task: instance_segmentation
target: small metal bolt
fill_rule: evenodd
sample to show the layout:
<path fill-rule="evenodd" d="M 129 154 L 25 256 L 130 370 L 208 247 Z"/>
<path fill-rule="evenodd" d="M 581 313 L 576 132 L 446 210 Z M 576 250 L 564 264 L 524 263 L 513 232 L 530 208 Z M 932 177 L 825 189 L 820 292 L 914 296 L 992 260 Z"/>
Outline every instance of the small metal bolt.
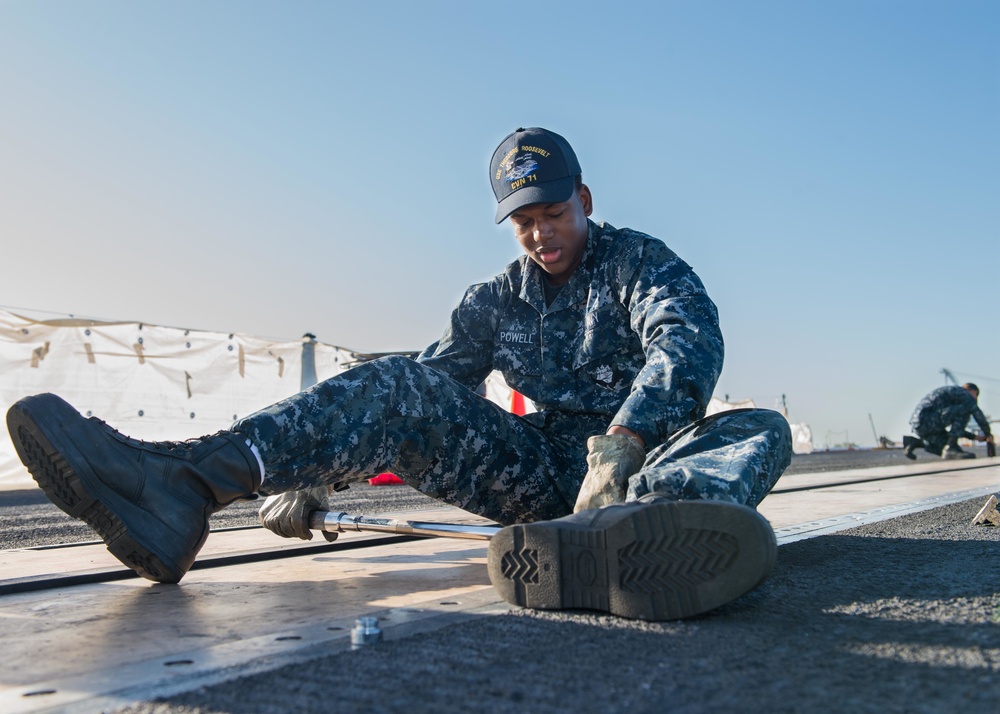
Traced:
<path fill-rule="evenodd" d="M 378 626 L 378 617 L 367 616 L 356 619 L 355 627 L 351 631 L 351 639 L 352 649 L 356 649 L 363 646 L 374 644 L 382 640 L 382 631 Z"/>

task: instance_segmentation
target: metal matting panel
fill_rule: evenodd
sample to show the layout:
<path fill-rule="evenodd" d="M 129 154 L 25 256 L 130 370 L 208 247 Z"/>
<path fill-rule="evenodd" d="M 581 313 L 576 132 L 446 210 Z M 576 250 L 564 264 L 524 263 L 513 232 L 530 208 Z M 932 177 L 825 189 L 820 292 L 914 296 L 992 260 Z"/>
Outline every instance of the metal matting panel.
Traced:
<path fill-rule="evenodd" d="M 980 488 L 954 492 L 910 502 L 822 519 L 802 523 L 775 529 L 775 534 L 780 545 L 786 544 L 812 537 L 834 533 L 858 526 L 870 524 L 931 509 L 936 507 L 980 497 L 988 497 L 998 489 L 995 485 Z"/>

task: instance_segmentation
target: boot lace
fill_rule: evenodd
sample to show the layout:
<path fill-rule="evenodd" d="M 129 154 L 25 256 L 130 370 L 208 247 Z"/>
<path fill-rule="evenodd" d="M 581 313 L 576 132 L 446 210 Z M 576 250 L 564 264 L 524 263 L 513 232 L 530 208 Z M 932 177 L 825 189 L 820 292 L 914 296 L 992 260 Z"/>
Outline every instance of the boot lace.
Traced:
<path fill-rule="evenodd" d="M 181 441 L 151 441 L 135 438 L 124 434 L 97 417 L 90 417 L 91 421 L 96 423 L 118 440 L 130 446 L 176 458 L 190 458 L 199 446 L 203 445 L 206 441 L 221 434 L 222 432 L 188 439 Z"/>

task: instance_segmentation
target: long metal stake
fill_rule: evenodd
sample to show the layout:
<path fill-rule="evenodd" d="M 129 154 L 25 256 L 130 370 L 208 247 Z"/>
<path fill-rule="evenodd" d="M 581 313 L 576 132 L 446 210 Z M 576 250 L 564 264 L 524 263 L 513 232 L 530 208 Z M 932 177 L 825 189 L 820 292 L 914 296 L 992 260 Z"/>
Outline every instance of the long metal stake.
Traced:
<path fill-rule="evenodd" d="M 435 536 L 464 539 L 481 540 L 490 540 L 502 527 L 498 525 L 475 525 L 429 522 L 355 516 L 342 512 L 315 511 L 310 514 L 310 529 L 334 533 L 344 533 L 353 531 L 364 532 L 377 532 L 423 536 Z"/>

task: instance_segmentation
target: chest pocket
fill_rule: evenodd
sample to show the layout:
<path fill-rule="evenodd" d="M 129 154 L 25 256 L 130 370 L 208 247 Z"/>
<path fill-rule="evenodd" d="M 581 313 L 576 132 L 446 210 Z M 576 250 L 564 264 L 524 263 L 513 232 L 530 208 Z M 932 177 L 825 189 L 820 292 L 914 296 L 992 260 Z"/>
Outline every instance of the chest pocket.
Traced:
<path fill-rule="evenodd" d="M 644 357 L 638 337 L 629 329 L 627 315 L 623 315 L 615 306 L 608 306 L 600 309 L 588 317 L 582 339 L 573 358 L 573 368 L 581 382 L 588 383 L 613 392 L 627 391 L 644 363 Z"/>

